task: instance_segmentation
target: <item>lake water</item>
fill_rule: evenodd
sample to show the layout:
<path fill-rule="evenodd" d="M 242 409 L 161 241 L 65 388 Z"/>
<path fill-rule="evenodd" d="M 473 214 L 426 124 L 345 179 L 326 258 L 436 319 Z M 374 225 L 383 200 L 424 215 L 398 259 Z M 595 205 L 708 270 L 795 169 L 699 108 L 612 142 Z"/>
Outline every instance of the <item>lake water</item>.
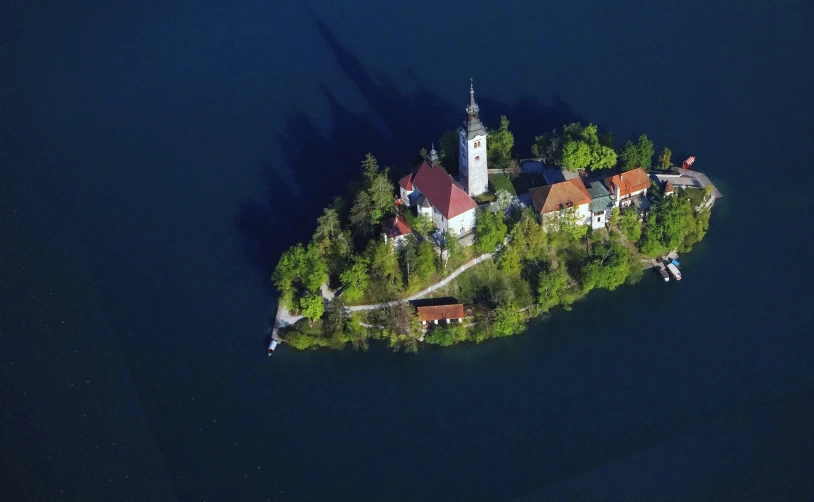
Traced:
<path fill-rule="evenodd" d="M 0 18 L 3 52 L 0 85 L 0 480 L 4 500 L 249 500 L 765 499 L 808 500 L 814 497 L 814 354 L 808 159 L 812 135 L 812 4 L 801 1 L 782 4 L 685 2 L 439 4 L 422 0 L 389 7 L 368 2 L 276 5 L 256 1 L 212 2 L 14 6 Z M 614 132 L 618 143 L 645 133 L 679 160 L 691 155 L 724 193 L 704 242 L 682 258 L 683 282 L 663 284 L 654 275 L 613 292 L 595 292 L 572 309 L 532 323 L 526 335 L 482 344 L 397 355 L 375 344 L 369 352 L 299 352 L 284 346 L 270 359 L 265 354 L 269 321 L 277 306 L 268 276 L 281 251 L 311 234 L 315 216 L 355 176 L 366 151 L 402 171 L 408 157 L 462 121 L 470 76 L 487 126 L 508 114 L 522 155 L 535 135 L 579 118 Z"/>

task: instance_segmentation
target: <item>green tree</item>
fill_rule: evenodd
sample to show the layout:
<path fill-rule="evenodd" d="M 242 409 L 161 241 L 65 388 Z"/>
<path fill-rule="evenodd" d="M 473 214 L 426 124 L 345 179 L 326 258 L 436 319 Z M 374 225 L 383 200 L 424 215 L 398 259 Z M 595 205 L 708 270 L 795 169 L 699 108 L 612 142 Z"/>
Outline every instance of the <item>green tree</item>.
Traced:
<path fill-rule="evenodd" d="M 304 260 L 300 274 L 303 285 L 308 292 L 320 292 L 322 284 L 327 283 L 328 277 L 328 265 L 325 259 L 321 255 L 318 248 L 311 243 L 305 250 Z"/>
<path fill-rule="evenodd" d="M 512 194 L 508 191 L 504 189 L 500 189 L 496 191 L 494 205 L 500 213 L 505 213 L 506 209 L 510 206 L 513 200 Z"/>
<path fill-rule="evenodd" d="M 613 207 L 609 216 L 608 221 L 611 228 L 618 229 L 621 221 L 621 215 L 619 207 Z"/>
<path fill-rule="evenodd" d="M 541 271 L 538 282 L 538 305 L 541 311 L 545 312 L 556 306 L 564 303 L 563 293 L 568 286 L 568 275 L 565 267 L 561 266 L 552 269 Z"/>
<path fill-rule="evenodd" d="M 638 242 L 641 238 L 642 230 L 639 213 L 636 209 L 631 207 L 622 212 L 621 215 L 620 227 L 625 236 L 627 236 L 630 241 L 634 243 Z"/>
<path fill-rule="evenodd" d="M 514 144 L 514 136 L 509 130 L 509 121 L 505 115 L 500 118 L 500 125 L 498 129 L 488 131 L 487 150 L 488 161 L 494 168 L 504 168 L 511 158 L 511 154 Z"/>
<path fill-rule="evenodd" d="M 579 217 L 576 208 L 565 208 L 561 209 L 555 213 L 549 213 L 543 217 L 543 228 L 550 234 L 554 234 L 559 238 L 578 240 L 584 238 L 588 231 L 589 225 L 579 223 Z"/>
<path fill-rule="evenodd" d="M 663 169 L 667 169 L 671 167 L 671 151 L 668 147 L 663 147 L 658 159 L 659 166 Z"/>
<path fill-rule="evenodd" d="M 402 283 L 402 276 L 397 257 L 392 246 L 380 240 L 371 240 L 365 252 L 366 258 L 370 264 L 370 289 L 375 291 L 379 294 L 384 296 L 391 295 L 399 289 Z"/>
<path fill-rule="evenodd" d="M 594 288 L 602 288 L 613 290 L 620 285 L 624 284 L 629 275 L 632 262 L 630 258 L 631 253 L 629 249 L 619 242 L 614 240 L 594 247 L 593 259 L 582 269 L 583 290 L 587 291 Z"/>
<path fill-rule="evenodd" d="M 360 191 L 357 195 L 353 205 L 350 211 L 349 221 L 355 235 L 363 237 L 369 236 L 373 232 L 374 218 L 374 205 L 372 200 L 367 191 Z"/>
<path fill-rule="evenodd" d="M 511 303 L 497 305 L 493 312 L 493 329 L 496 337 L 510 336 L 522 332 L 524 328 L 524 324 L 522 316 L 515 305 Z"/>
<path fill-rule="evenodd" d="M 322 284 L 327 282 L 327 262 L 320 254 L 318 248 L 312 244 L 305 248 L 301 244 L 297 244 L 285 252 L 281 257 L 272 276 L 272 280 L 280 293 L 280 304 L 289 309 L 295 308 L 298 303 L 298 298 L 307 292 L 319 292 Z"/>
<path fill-rule="evenodd" d="M 411 229 L 425 236 L 429 235 L 430 232 L 434 229 L 434 225 L 430 217 L 423 215 L 419 214 L 413 221 Z"/>
<path fill-rule="evenodd" d="M 312 325 L 313 321 L 320 318 L 324 312 L 324 299 L 320 294 L 314 293 L 309 293 L 300 299 L 300 307 L 302 315 L 306 317 L 309 321 L 309 326 Z"/>
<path fill-rule="evenodd" d="M 477 212 L 477 218 L 475 230 L 476 236 L 476 246 L 479 252 L 486 253 L 493 252 L 503 241 L 505 237 L 507 229 L 506 225 L 503 220 L 503 215 L 499 213 L 493 213 L 488 209 L 482 209 Z"/>
<path fill-rule="evenodd" d="M 336 348 L 341 348 L 346 342 L 346 336 L 349 331 L 349 326 L 350 318 L 343 302 L 341 298 L 335 297 L 327 302 L 324 314 L 322 316 L 322 336 L 332 340 L 332 345 Z"/>
<path fill-rule="evenodd" d="M 297 298 L 298 286 L 301 283 L 300 276 L 304 259 L 305 251 L 301 243 L 290 248 L 282 254 L 272 275 L 272 281 L 280 294 L 279 303 L 283 306 L 290 310 L 295 308 L 298 304 Z"/>
<path fill-rule="evenodd" d="M 654 146 L 652 141 L 648 139 L 646 135 L 641 135 L 635 145 L 629 141 L 626 143 L 619 155 L 619 159 L 622 165 L 623 171 L 627 171 L 632 170 L 638 167 L 642 167 L 645 171 L 649 171 L 654 153 Z"/>
<path fill-rule="evenodd" d="M 362 167 L 363 175 L 368 187 L 379 173 L 379 167 L 378 163 L 376 159 L 371 153 L 367 153 L 365 159 L 361 162 Z"/>
<path fill-rule="evenodd" d="M 433 325 L 427 334 L 425 339 L 427 343 L 443 346 L 449 346 L 466 340 L 467 334 L 466 328 L 461 323 L 450 323 L 446 324 Z"/>
<path fill-rule="evenodd" d="M 559 157 L 562 141 L 562 137 L 555 129 L 552 132 L 535 137 L 534 143 L 531 148 L 532 157 L 539 158 L 545 163 L 555 163 Z"/>
<path fill-rule="evenodd" d="M 648 139 L 646 135 L 641 135 L 638 141 L 637 148 L 639 152 L 639 158 L 641 167 L 646 171 L 650 170 L 652 163 L 652 158 L 654 154 L 654 145 L 652 141 Z"/>
<path fill-rule="evenodd" d="M 378 173 L 372 179 L 368 191 L 370 197 L 372 209 L 370 215 L 372 224 L 375 225 L 385 216 L 394 214 L 395 209 L 394 198 L 394 185 L 389 181 L 388 176 L 389 169 L 384 172 Z"/>
<path fill-rule="evenodd" d="M 578 140 L 566 142 L 562 147 L 561 160 L 561 165 L 568 170 L 574 171 L 588 167 L 591 161 L 591 149 L 585 142 Z"/>
<path fill-rule="evenodd" d="M 694 214 L 690 201 L 676 196 L 666 197 L 652 208 L 645 224 L 644 232 L 640 248 L 643 254 L 650 256 L 656 256 L 677 248 L 681 245 L 683 238 L 695 227 Z"/>
<path fill-rule="evenodd" d="M 636 168 L 640 166 L 639 156 L 639 152 L 636 146 L 631 141 L 627 141 L 624 146 L 618 157 L 624 171 L 628 171 Z"/>
<path fill-rule="evenodd" d="M 443 264 L 444 272 L 446 269 L 447 264 L 450 259 L 459 257 L 463 252 L 463 247 L 458 237 L 454 234 L 448 231 L 444 236 L 444 247 L 443 258 L 444 256 Z"/>
<path fill-rule="evenodd" d="M 501 271 L 508 276 L 513 277 L 518 277 L 521 272 L 521 256 L 518 248 L 511 243 L 503 248 L 500 254 L 498 262 L 498 266 Z"/>
<path fill-rule="evenodd" d="M 363 297 L 368 288 L 370 280 L 368 269 L 368 263 L 367 259 L 358 256 L 353 258 L 353 265 L 340 275 L 340 279 L 343 289 L 343 297 L 349 302 L 353 302 L 357 301 Z"/>
<path fill-rule="evenodd" d="M 594 147 L 591 152 L 591 157 L 590 164 L 592 170 L 603 169 L 609 169 L 616 165 L 617 161 L 617 154 L 613 148 L 599 144 Z"/>
<path fill-rule="evenodd" d="M 436 271 L 436 254 L 432 245 L 428 240 L 423 240 L 417 247 L 416 251 L 415 272 L 414 276 L 421 281 L 425 281 L 430 275 Z"/>

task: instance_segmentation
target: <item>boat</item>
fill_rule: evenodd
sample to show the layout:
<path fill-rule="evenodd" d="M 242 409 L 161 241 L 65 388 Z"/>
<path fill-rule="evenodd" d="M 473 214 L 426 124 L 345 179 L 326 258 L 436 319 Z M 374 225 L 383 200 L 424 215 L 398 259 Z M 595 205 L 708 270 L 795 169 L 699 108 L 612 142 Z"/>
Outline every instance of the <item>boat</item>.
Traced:
<path fill-rule="evenodd" d="M 677 280 L 680 281 L 682 278 L 681 272 L 679 270 L 673 263 L 668 263 L 667 265 L 667 269 L 672 276 Z"/>
<path fill-rule="evenodd" d="M 267 350 L 268 354 L 268 356 L 271 356 L 279 343 L 276 340 L 272 339 L 269 345 Z"/>
<path fill-rule="evenodd" d="M 687 169 L 689 169 L 694 163 L 696 159 L 696 157 L 695 156 L 691 156 L 685 160 L 682 165 L 682 168 Z"/>
<path fill-rule="evenodd" d="M 680 264 L 678 260 L 674 259 L 672 259 L 671 262 L 676 267 L 680 269 Z"/>
<path fill-rule="evenodd" d="M 665 282 L 669 282 L 670 278 L 667 272 L 663 266 L 660 266 L 656 267 L 658 272 Z"/>

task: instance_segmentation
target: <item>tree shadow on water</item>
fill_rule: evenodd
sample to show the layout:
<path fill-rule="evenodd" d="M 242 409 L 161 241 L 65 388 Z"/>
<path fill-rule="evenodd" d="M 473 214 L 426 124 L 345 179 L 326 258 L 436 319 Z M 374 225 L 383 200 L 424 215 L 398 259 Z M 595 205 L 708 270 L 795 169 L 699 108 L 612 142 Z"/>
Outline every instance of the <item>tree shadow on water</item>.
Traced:
<path fill-rule="evenodd" d="M 385 73 L 374 78 L 358 59 L 315 14 L 310 12 L 317 30 L 327 44 L 339 67 L 368 103 L 373 113 L 354 112 L 343 106 L 340 98 L 323 84 L 321 90 L 329 106 L 331 134 L 326 138 L 307 113 L 298 109 L 287 121 L 285 129 L 277 138 L 283 156 L 282 160 L 292 173 L 300 192 L 292 190 L 271 162 L 263 166 L 264 180 L 269 193 L 263 202 L 246 201 L 239 207 L 236 224 L 242 238 L 247 257 L 267 281 L 281 253 L 294 243 L 307 241 L 315 227 L 315 220 L 336 195 L 345 196 L 348 183 L 360 178 L 360 163 L 367 151 L 373 153 L 382 165 L 393 166 L 391 173 L 394 179 L 412 169 L 410 162 L 421 148 L 428 148 L 433 141 L 436 145 L 444 131 L 456 128 L 462 123 L 469 97 L 467 76 L 461 76 L 461 93 L 459 102 L 451 103 L 431 90 L 428 83 L 437 80 L 437 75 L 425 79 L 409 69 L 417 89 L 410 93 L 400 91 L 394 80 Z M 507 105 L 481 92 L 476 94 L 484 124 L 497 127 L 500 115 L 507 115 L 516 139 L 515 150 L 519 156 L 526 156 L 535 136 L 574 121 L 586 122 L 566 103 L 554 95 L 548 105 L 533 97 L 525 97 Z"/>

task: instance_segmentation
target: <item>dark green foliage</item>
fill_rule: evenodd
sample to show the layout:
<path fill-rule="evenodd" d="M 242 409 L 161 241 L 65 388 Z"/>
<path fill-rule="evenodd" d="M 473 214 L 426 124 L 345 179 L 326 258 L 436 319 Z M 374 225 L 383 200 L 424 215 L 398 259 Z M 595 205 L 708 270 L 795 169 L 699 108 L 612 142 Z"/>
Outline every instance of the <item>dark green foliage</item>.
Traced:
<path fill-rule="evenodd" d="M 667 169 L 671 167 L 671 151 L 668 147 L 663 147 L 658 159 L 659 167 L 662 169 Z"/>
<path fill-rule="evenodd" d="M 502 337 L 514 335 L 523 331 L 525 327 L 523 316 L 512 302 L 506 302 L 498 305 L 492 312 L 493 321 L 492 328 L 495 337 Z"/>
<path fill-rule="evenodd" d="M 693 210 L 689 201 L 677 196 L 665 197 L 665 198 L 651 210 L 646 222 L 640 250 L 646 255 L 653 257 L 678 248 L 686 235 L 695 228 L 695 219 Z"/>
<path fill-rule="evenodd" d="M 633 207 L 629 207 L 621 212 L 620 227 L 625 236 L 632 242 L 636 243 L 640 240 L 642 232 L 641 218 L 637 209 Z"/>
<path fill-rule="evenodd" d="M 617 155 L 614 149 L 612 135 L 598 135 L 597 126 L 590 124 L 584 127 L 579 122 L 565 125 L 561 133 L 554 132 L 537 137 L 532 147 L 532 154 L 543 159 L 547 163 L 553 163 L 571 171 L 589 168 L 593 170 L 611 168 L 617 163 Z"/>
<path fill-rule="evenodd" d="M 444 324 L 434 325 L 430 327 L 429 331 L 425 337 L 425 341 L 430 344 L 440 345 L 444 347 L 469 340 L 469 330 L 462 324 L 455 322 Z"/>
<path fill-rule="evenodd" d="M 488 131 L 487 146 L 487 153 L 489 165 L 494 168 L 505 168 L 511 158 L 511 154 L 514 144 L 514 135 L 508 130 L 509 122 L 506 116 L 501 116 L 499 129 Z"/>
<path fill-rule="evenodd" d="M 500 213 L 493 213 L 487 209 L 482 209 L 477 211 L 476 234 L 476 245 L 479 252 L 484 253 L 493 252 L 505 237 L 507 229 L 506 225 L 503 220 L 503 215 Z"/>
<path fill-rule="evenodd" d="M 543 312 L 547 311 L 556 306 L 565 304 L 566 300 L 564 293 L 568 287 L 569 277 L 565 268 L 563 266 L 543 271 L 540 274 L 538 282 L 538 305 Z"/>
<path fill-rule="evenodd" d="M 326 261 L 321 255 L 318 248 L 312 244 L 305 248 L 301 244 L 297 244 L 288 250 L 282 255 L 272 276 L 272 280 L 280 293 L 280 303 L 290 309 L 300 306 L 302 298 L 308 293 L 319 294 L 321 285 L 328 280 L 328 265 Z"/>
<path fill-rule="evenodd" d="M 362 257 L 358 256 L 353 258 L 353 265 L 341 274 L 340 279 L 342 286 L 342 292 L 343 298 L 349 302 L 355 302 L 363 297 L 368 288 L 370 280 L 368 269 L 369 261 Z"/>
<path fill-rule="evenodd" d="M 629 141 L 626 143 L 619 155 L 620 162 L 624 171 L 632 170 L 638 167 L 642 167 L 645 171 L 649 171 L 654 153 L 654 146 L 652 141 L 648 139 L 646 135 L 641 135 L 635 145 Z"/>

